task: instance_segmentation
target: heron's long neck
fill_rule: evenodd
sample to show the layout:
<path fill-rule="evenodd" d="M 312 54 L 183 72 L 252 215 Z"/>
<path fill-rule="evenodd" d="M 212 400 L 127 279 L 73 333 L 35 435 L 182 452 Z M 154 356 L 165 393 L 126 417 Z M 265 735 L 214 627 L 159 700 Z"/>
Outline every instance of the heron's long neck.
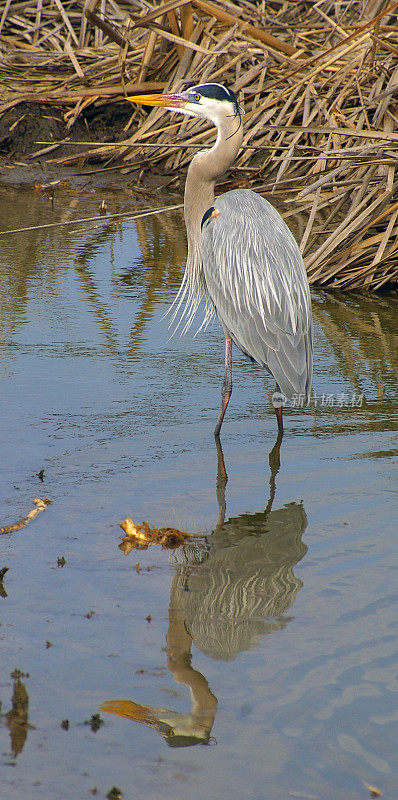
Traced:
<path fill-rule="evenodd" d="M 184 210 L 188 242 L 188 254 L 184 276 L 179 292 L 173 305 L 174 309 L 172 320 L 176 318 L 184 302 L 183 310 L 177 328 L 184 320 L 183 331 L 187 330 L 192 322 L 206 289 L 202 265 L 201 240 L 201 224 L 204 213 L 214 204 L 214 188 L 218 178 L 225 172 L 234 161 L 242 141 L 243 130 L 238 117 L 226 117 L 217 124 L 218 134 L 215 146 L 208 151 L 202 151 L 197 154 L 192 161 L 188 171 L 185 189 Z M 214 311 L 210 303 L 206 308 L 205 324 Z"/>
<path fill-rule="evenodd" d="M 201 232 L 201 221 L 206 210 L 214 204 L 214 188 L 218 178 L 231 166 L 241 145 L 243 133 L 243 127 L 239 122 L 239 118 L 231 116 L 223 119 L 217 124 L 218 134 L 215 145 L 208 151 L 202 151 L 197 154 L 192 161 L 188 171 L 185 189 L 184 211 L 188 240 L 188 258 L 187 267 L 192 259 L 197 257 L 197 252 L 200 248 Z"/>

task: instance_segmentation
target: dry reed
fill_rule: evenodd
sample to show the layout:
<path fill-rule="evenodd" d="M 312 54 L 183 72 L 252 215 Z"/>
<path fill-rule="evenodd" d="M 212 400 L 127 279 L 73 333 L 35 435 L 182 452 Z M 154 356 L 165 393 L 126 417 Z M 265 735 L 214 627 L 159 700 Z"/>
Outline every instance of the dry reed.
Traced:
<path fill-rule="evenodd" d="M 249 186 L 265 194 L 284 197 L 288 218 L 300 213 L 307 221 L 300 238 L 310 282 L 342 289 L 374 290 L 396 283 L 398 275 L 398 203 L 397 198 L 398 122 L 398 2 L 343 0 L 339 2 L 304 0 L 244 0 L 238 4 L 224 0 L 175 0 L 158 4 L 135 0 L 19 0 L 7 0 L 0 15 L 0 117 L 23 102 L 62 107 L 67 130 L 89 106 L 108 107 L 130 93 L 183 89 L 193 83 L 212 81 L 227 83 L 237 94 L 246 111 L 244 146 L 224 187 Z M 196 149 L 214 141 L 214 131 L 206 122 L 171 118 L 156 108 L 149 113 L 132 108 L 123 143 L 86 145 L 69 156 L 50 160 L 54 164 L 97 163 L 97 169 L 118 168 L 126 171 L 149 166 L 169 174 L 171 186 L 179 169 L 183 171 Z M 33 155 L 45 156 L 46 146 Z"/>

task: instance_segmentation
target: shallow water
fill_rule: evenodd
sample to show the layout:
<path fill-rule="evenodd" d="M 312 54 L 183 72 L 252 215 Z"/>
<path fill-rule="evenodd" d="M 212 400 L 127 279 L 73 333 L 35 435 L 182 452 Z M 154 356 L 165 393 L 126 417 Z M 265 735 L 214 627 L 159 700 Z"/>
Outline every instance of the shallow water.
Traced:
<path fill-rule="evenodd" d="M 216 323 L 200 335 L 171 338 L 164 315 L 178 287 L 185 248 L 183 221 L 178 211 L 143 220 L 61 228 L 0 236 L 0 329 L 1 525 L 11 525 L 33 508 L 33 498 L 46 496 L 53 502 L 23 528 L 0 536 L 0 569 L 7 566 L 1 599 L 0 762 L 2 797 L 59 800 L 105 795 L 116 785 L 125 797 L 275 800 L 297 797 L 358 799 L 370 796 L 363 783 L 374 784 L 389 799 L 397 796 L 397 658 L 396 509 L 393 492 L 396 449 L 396 296 L 370 297 L 314 292 L 315 345 L 314 406 L 287 410 L 278 472 L 271 380 L 234 351 L 234 391 L 222 432 L 223 453 L 217 452 L 212 433 L 218 409 L 223 367 L 223 338 Z M 100 199 L 92 193 L 63 191 L 52 210 L 40 194 L 0 189 L 0 230 L 95 214 Z M 172 553 L 154 547 L 125 555 L 120 548 L 120 522 L 126 517 L 205 535 Z M 126 197 L 114 194 L 109 203 L 112 210 L 126 210 Z M 86 724 L 98 713 L 103 724 Z"/>

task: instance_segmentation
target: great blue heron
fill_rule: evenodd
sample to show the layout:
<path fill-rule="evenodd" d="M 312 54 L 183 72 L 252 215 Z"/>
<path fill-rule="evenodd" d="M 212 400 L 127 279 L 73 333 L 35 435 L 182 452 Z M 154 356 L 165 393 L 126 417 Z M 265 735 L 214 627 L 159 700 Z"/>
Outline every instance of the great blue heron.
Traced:
<path fill-rule="evenodd" d="M 277 390 L 290 399 L 297 395 L 307 402 L 312 383 L 312 319 L 309 286 L 299 248 L 291 232 L 280 215 L 266 199 L 251 190 L 235 189 L 215 198 L 214 189 L 217 179 L 233 164 L 243 138 L 242 113 L 235 94 L 229 89 L 214 82 L 196 86 L 177 94 L 170 93 L 127 97 L 131 102 L 160 107 L 187 115 L 210 120 L 217 128 L 217 139 L 213 148 L 196 153 L 189 167 L 185 187 L 184 210 L 188 242 L 188 256 L 183 280 L 176 301 L 176 314 L 186 300 L 183 314 L 185 329 L 189 327 L 202 298 L 207 298 L 205 324 L 215 311 L 225 332 L 225 377 L 222 389 L 222 401 L 215 432 L 218 437 L 232 390 L 232 341 L 254 361 L 274 375 Z M 274 402 L 280 436 L 283 432 L 282 407 Z"/>

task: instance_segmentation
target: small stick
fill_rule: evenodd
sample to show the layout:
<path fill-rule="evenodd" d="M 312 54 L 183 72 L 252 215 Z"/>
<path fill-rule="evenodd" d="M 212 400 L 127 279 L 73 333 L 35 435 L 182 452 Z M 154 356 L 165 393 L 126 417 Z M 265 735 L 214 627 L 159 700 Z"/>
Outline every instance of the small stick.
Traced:
<path fill-rule="evenodd" d="M 33 519 L 42 511 L 46 509 L 46 507 L 52 502 L 47 498 L 39 498 L 33 500 L 36 507 L 31 510 L 27 515 L 27 516 L 19 520 L 15 523 L 7 526 L 0 527 L 0 534 L 4 534 L 13 532 L 21 529 L 26 526 L 27 523 Z"/>

